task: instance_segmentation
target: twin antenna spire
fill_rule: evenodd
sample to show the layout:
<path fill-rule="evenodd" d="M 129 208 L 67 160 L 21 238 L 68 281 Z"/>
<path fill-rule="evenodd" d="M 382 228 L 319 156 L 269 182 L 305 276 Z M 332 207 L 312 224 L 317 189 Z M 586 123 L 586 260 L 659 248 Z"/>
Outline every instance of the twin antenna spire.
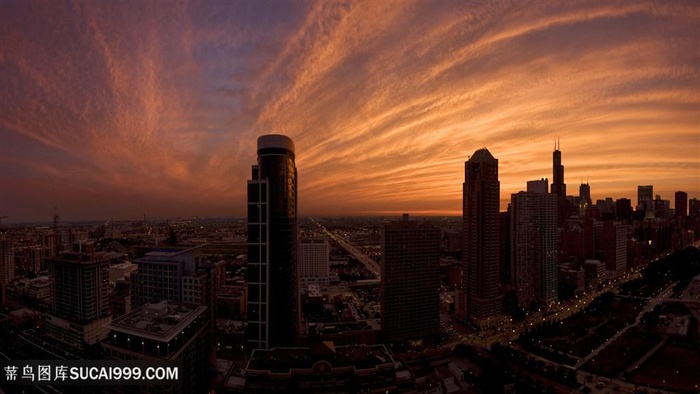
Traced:
<path fill-rule="evenodd" d="M 556 137 L 555 139 L 555 143 L 554 147 L 555 151 L 561 150 L 560 149 L 560 144 L 559 137 Z"/>

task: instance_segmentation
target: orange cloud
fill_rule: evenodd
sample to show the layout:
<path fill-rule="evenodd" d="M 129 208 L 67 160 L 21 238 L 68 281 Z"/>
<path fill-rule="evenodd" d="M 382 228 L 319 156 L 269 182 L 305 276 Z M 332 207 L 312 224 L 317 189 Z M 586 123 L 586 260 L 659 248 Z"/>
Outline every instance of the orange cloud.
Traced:
<path fill-rule="evenodd" d="M 551 176 L 551 153 L 555 136 L 560 136 L 569 193 L 576 195 L 579 181 L 589 179 L 594 197 L 635 197 L 637 184 L 654 184 L 655 192 L 670 200 L 677 189 L 700 199 L 700 72 L 697 67 L 697 7 L 687 3 L 493 3 L 401 2 L 226 3 L 191 3 L 165 8 L 157 3 L 127 4 L 77 3 L 68 8 L 51 4 L 13 4 L 0 14 L 0 94 L 6 98 L 0 105 L 0 156 L 5 164 L 8 189 L 16 185 L 26 198 L 13 198 L 14 209 L 29 213 L 51 195 L 51 207 L 79 199 L 68 191 L 53 195 L 48 185 L 61 184 L 99 199 L 106 215 L 134 216 L 127 198 L 158 215 L 231 215 L 244 213 L 245 185 L 255 158 L 255 139 L 263 133 L 288 133 L 297 145 L 300 214 L 364 214 L 406 211 L 417 213 L 460 213 L 464 163 L 475 150 L 486 146 L 499 160 L 502 208 L 528 180 Z"/>

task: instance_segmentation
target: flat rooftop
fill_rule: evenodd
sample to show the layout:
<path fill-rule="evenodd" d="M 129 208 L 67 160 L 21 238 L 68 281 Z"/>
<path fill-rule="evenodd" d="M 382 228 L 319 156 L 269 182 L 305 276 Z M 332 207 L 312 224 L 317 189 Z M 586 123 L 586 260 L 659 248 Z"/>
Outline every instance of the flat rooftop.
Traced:
<path fill-rule="evenodd" d="M 107 324 L 108 329 L 127 334 L 163 342 L 169 342 L 187 326 L 206 311 L 207 306 L 199 306 L 195 307 L 183 305 L 166 301 L 162 301 L 157 304 L 148 304 Z"/>
<path fill-rule="evenodd" d="M 254 350 L 247 367 L 248 370 L 266 370 L 276 373 L 288 373 L 293 369 L 311 369 L 317 361 L 327 361 L 333 368 L 352 367 L 358 370 L 375 368 L 380 365 L 389 364 L 393 365 L 394 361 L 384 345 L 375 345 L 371 346 L 361 345 L 343 346 L 335 347 L 332 343 L 324 342 L 315 345 L 309 348 L 274 348 L 270 350 Z"/>
<path fill-rule="evenodd" d="M 195 247 L 187 248 L 182 248 L 172 247 L 158 248 L 146 253 L 144 257 L 139 259 L 149 258 L 147 257 L 156 258 L 171 258 L 182 255 L 186 255 L 191 253 L 200 251 L 206 245 L 200 245 Z"/>

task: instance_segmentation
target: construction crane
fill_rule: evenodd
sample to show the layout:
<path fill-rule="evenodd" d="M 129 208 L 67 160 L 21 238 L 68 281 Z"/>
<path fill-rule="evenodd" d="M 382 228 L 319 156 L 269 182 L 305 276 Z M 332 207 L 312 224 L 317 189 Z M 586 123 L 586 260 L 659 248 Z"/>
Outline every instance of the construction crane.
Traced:
<path fill-rule="evenodd" d="M 58 209 L 55 205 L 54 207 L 53 224 L 54 233 L 55 231 L 57 234 L 58 223 L 60 219 L 60 217 L 58 213 Z"/>

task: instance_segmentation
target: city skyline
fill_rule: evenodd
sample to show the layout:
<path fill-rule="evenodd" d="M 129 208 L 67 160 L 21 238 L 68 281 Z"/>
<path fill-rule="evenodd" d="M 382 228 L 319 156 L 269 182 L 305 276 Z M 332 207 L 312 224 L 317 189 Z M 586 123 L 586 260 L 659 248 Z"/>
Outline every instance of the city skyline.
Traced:
<path fill-rule="evenodd" d="M 530 3 L 374 2 L 343 4 L 332 2 L 246 2 L 222 4 L 184 4 L 167 8 L 148 2 L 58 4 L 8 1 L 0 5 L 0 93 L 7 99 L 0 103 L 1 215 L 4 222 L 49 221 L 57 206 L 63 220 L 159 218 L 185 216 L 245 216 L 247 178 L 259 134 L 286 134 L 297 144 L 299 215 L 461 215 L 463 167 L 472 152 L 486 146 L 499 160 L 501 211 L 528 179 L 553 178 L 550 158 L 558 137 L 570 195 L 582 181 L 590 184 L 593 201 L 607 197 L 636 199 L 637 185 L 654 185 L 654 193 L 673 203 L 676 190 L 700 199 L 700 80 L 697 33 L 700 8 L 692 2 L 578 3 Z"/>

